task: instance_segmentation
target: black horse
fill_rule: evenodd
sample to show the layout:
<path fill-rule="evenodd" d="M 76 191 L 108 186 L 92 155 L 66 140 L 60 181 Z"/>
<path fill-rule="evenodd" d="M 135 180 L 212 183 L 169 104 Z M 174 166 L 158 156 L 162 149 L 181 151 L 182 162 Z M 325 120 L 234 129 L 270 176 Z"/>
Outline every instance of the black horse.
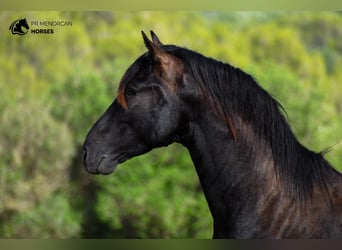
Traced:
<path fill-rule="evenodd" d="M 121 80 L 117 97 L 107 110 L 91 129 L 84 143 L 84 164 L 87 171 L 93 174 L 111 174 L 117 165 L 135 156 L 143 154 L 154 148 L 168 145 L 174 142 L 181 143 L 189 150 L 214 221 L 214 238 L 342 238 L 342 175 L 332 168 L 320 153 L 314 153 L 303 146 L 297 141 L 281 111 L 276 100 L 260 87 L 252 77 L 239 69 L 207 57 L 193 51 L 172 45 L 163 45 L 151 30 L 152 42 L 142 33 L 148 52 L 139 57 L 128 69 Z"/>

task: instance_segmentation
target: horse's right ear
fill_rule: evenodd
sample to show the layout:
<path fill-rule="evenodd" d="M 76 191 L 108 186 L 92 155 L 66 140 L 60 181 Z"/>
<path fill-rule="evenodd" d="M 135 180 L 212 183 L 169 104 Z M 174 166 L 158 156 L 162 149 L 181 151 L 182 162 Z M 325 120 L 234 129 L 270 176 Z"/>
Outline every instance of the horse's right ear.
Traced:
<path fill-rule="evenodd" d="M 151 31 L 152 41 L 148 38 L 144 32 L 142 30 L 142 35 L 146 48 L 148 49 L 149 55 L 153 60 L 155 64 L 156 69 L 158 69 L 159 73 L 165 77 L 166 78 L 174 80 L 176 76 L 180 74 L 180 73 L 183 69 L 183 63 L 177 58 L 171 54 L 170 54 L 163 50 L 162 44 L 159 39 L 155 34 L 153 31 Z"/>
<path fill-rule="evenodd" d="M 158 62 L 162 64 L 168 64 L 170 60 L 170 55 L 167 54 L 160 46 L 162 45 L 158 37 L 151 31 L 152 39 L 155 41 L 153 42 L 150 40 L 149 39 L 143 31 L 142 30 L 142 34 L 145 45 L 153 59 Z"/>

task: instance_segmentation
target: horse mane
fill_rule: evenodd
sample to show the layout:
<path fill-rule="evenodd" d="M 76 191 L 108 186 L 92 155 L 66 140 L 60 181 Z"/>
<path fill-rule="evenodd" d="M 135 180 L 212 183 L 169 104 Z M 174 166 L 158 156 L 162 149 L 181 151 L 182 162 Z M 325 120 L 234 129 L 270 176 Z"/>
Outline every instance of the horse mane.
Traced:
<path fill-rule="evenodd" d="M 236 131 L 236 124 L 235 117 L 239 117 L 251 125 L 256 135 L 267 143 L 271 149 L 276 176 L 278 176 L 283 184 L 283 186 L 288 192 L 303 201 L 310 197 L 313 191 L 314 185 L 318 186 L 324 198 L 328 197 L 327 184 L 331 167 L 329 163 L 323 158 L 322 153 L 316 153 L 309 150 L 300 144 L 293 133 L 286 119 L 281 111 L 284 111 L 281 105 L 268 93 L 261 87 L 258 84 L 254 78 L 240 69 L 214 59 L 206 57 L 201 54 L 191 50 L 173 45 L 163 45 L 163 49 L 167 52 L 179 58 L 184 64 L 185 71 L 193 77 L 215 113 L 229 128 L 231 136 L 233 140 L 239 140 L 239 135 Z M 123 107 L 127 107 L 124 96 L 124 91 L 127 84 L 131 79 L 143 72 L 142 68 L 147 68 L 146 64 L 151 64 L 146 53 L 136 60 L 126 72 L 120 84 L 118 94 L 118 101 Z"/>
<path fill-rule="evenodd" d="M 239 135 L 236 131 L 234 117 L 238 116 L 253 127 L 254 133 L 260 138 L 268 143 L 271 149 L 276 174 L 284 184 L 284 188 L 291 194 L 296 196 L 302 201 L 306 200 L 313 191 L 313 188 L 316 183 L 325 199 L 328 195 L 327 188 L 327 182 L 331 167 L 329 163 L 323 158 L 323 153 L 316 153 L 309 150 L 300 144 L 293 133 L 287 121 L 282 112 L 284 109 L 275 99 L 260 86 L 253 77 L 239 69 L 211 58 L 206 57 L 196 52 L 183 48 L 171 45 L 164 46 L 166 51 L 180 58 L 185 65 L 185 70 L 192 75 L 207 98 L 209 103 L 217 114 L 226 122 L 230 130 L 233 139 L 239 140 Z"/>

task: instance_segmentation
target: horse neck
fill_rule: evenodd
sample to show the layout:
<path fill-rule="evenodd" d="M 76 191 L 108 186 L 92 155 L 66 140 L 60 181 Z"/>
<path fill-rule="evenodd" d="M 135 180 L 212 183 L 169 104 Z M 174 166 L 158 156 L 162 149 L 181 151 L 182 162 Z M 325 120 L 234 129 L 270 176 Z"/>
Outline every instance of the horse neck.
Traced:
<path fill-rule="evenodd" d="M 216 119 L 209 114 L 205 114 L 196 122 L 191 122 L 189 126 L 188 138 L 185 144 L 190 153 L 200 180 L 201 185 L 206 197 L 209 207 L 214 218 L 214 223 L 221 221 L 226 226 L 233 226 L 235 221 L 242 216 L 251 213 L 255 213 L 255 206 L 261 198 L 259 197 L 270 191 L 270 186 L 276 188 L 274 181 L 275 173 L 271 151 L 266 142 L 260 140 L 255 136 L 252 127 L 241 122 L 237 129 L 238 139 L 234 142 L 226 125 Z"/>

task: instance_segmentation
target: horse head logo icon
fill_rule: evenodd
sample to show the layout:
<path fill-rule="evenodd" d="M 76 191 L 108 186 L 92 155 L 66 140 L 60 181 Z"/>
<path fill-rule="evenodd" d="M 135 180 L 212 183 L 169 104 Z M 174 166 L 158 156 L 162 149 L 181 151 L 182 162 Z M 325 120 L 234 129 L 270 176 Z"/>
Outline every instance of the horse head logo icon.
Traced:
<path fill-rule="evenodd" d="M 22 19 L 19 19 L 15 20 L 11 25 L 10 24 L 9 31 L 10 29 L 13 35 L 15 34 L 20 35 L 24 35 L 28 32 L 29 28 L 29 26 L 26 20 L 26 18 Z"/>

